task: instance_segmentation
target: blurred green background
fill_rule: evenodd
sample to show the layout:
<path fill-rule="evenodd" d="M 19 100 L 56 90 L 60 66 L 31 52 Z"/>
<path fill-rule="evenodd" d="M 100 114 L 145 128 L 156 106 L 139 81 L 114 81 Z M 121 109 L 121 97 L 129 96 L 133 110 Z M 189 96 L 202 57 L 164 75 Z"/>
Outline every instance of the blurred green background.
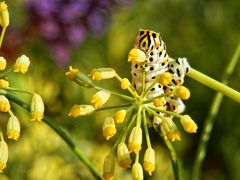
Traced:
<path fill-rule="evenodd" d="M 187 57 L 191 66 L 204 73 L 220 81 L 222 74 L 240 40 L 240 1 L 234 0 L 225 1 L 211 0 L 198 1 L 194 0 L 127 0 L 105 1 L 111 4 L 100 5 L 95 1 L 75 1 L 81 5 L 85 3 L 94 8 L 98 6 L 94 11 L 102 13 L 100 27 L 94 27 L 99 21 L 94 21 L 92 27 L 89 19 L 90 13 L 81 14 L 72 24 L 80 24 L 84 32 L 84 38 L 80 41 L 73 45 L 64 38 L 72 32 L 65 29 L 69 25 L 61 22 L 58 28 L 63 29 L 58 37 L 69 51 L 69 56 L 60 62 L 60 58 L 51 51 L 52 46 L 59 42 L 41 34 L 42 29 L 37 25 L 52 15 L 47 15 L 42 19 L 35 15 L 31 6 L 27 5 L 27 1 L 16 0 L 12 1 L 5 1 L 8 5 L 11 19 L 11 23 L 6 33 L 1 53 L 11 64 L 21 53 L 29 56 L 31 60 L 30 70 L 25 76 L 13 74 L 8 77 L 12 86 L 33 90 L 42 95 L 46 105 L 46 115 L 52 118 L 57 124 L 61 125 L 101 173 L 104 158 L 116 138 L 106 142 L 102 136 L 102 124 L 106 115 L 111 115 L 114 111 L 107 111 L 76 119 L 68 117 L 68 113 L 73 104 L 87 104 L 95 90 L 80 87 L 66 79 L 65 74 L 69 65 L 79 68 L 82 72 L 89 73 L 93 68 L 106 67 L 112 67 L 123 77 L 130 77 L 130 65 L 127 61 L 128 52 L 132 47 L 133 41 L 139 29 L 143 28 L 158 31 L 166 44 L 168 53 L 171 57 Z M 21 121 L 21 137 L 17 142 L 9 141 L 9 160 L 4 173 L 0 175 L 0 179 L 18 180 L 22 179 L 43 180 L 93 179 L 92 175 L 74 155 L 67 146 L 46 124 L 29 122 L 29 116 L 20 108 L 14 105 L 14 111 Z M 223 102 L 219 111 L 209 143 L 202 173 L 202 179 L 207 180 L 240 179 L 239 165 L 240 161 L 240 107 L 238 103 L 224 96 Z M 182 134 L 182 141 L 173 143 L 181 161 L 184 179 L 190 179 L 191 172 L 202 127 L 212 99 L 215 92 L 190 78 L 186 78 L 185 84 L 191 91 L 191 98 L 185 103 L 187 107 L 186 111 L 197 123 L 199 127 L 197 134 L 186 134 L 179 125 Z M 154 131 L 150 129 L 151 139 L 156 152 L 156 170 L 151 177 L 146 174 L 146 179 L 172 180 L 173 176 L 171 164 L 168 152 L 161 138 Z M 229 80 L 229 86 L 240 91 L 240 62 Z M 131 170 L 122 170 L 119 166 L 116 170 L 116 179 L 131 179 Z M 52 20 L 60 21 L 64 16 L 63 11 L 67 1 L 55 0 L 60 3 L 56 8 L 62 8 Z M 118 91 L 119 84 L 112 80 L 102 83 L 106 86 Z M 6 130 L 7 115 L 0 113 L 2 131 Z M 122 103 L 119 99 L 112 96 L 107 105 Z M 41 11 L 48 8 L 46 4 Z M 60 52 L 66 52 L 60 48 Z"/>

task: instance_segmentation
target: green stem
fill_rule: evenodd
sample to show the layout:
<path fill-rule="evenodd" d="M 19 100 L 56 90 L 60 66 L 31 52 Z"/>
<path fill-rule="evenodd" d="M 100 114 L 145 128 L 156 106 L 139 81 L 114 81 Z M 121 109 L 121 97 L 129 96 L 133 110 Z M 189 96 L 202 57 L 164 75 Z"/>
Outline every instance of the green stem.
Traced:
<path fill-rule="evenodd" d="M 110 93 L 120 97 L 127 100 L 131 101 L 135 101 L 133 100 L 135 99 L 129 96 L 118 93 L 110 90 L 108 90 L 104 88 L 98 86 L 94 86 L 94 88 L 98 90 L 102 90 L 110 92 Z"/>
<path fill-rule="evenodd" d="M 3 40 L 6 30 L 7 27 L 3 27 L 2 30 L 0 38 L 0 48 L 1 48 Z"/>
<path fill-rule="evenodd" d="M 165 97 L 171 94 L 173 94 L 172 90 L 171 92 L 168 92 L 157 96 L 147 100 L 143 101 L 143 104 L 147 104 L 153 102 L 154 99 L 157 98 Z"/>
<path fill-rule="evenodd" d="M 155 85 L 157 82 L 155 81 L 143 92 L 142 93 L 141 97 L 144 98 Z"/>
<path fill-rule="evenodd" d="M 152 105 L 153 106 L 149 106 L 149 108 L 155 111 L 157 111 L 173 116 L 179 118 L 181 118 L 182 115 L 169 111 L 166 111 L 166 110 L 155 107 Z"/>
<path fill-rule="evenodd" d="M 32 95 L 35 94 L 34 92 L 30 91 L 28 91 L 16 88 L 9 87 L 5 90 L 18 92 L 30 94 Z"/>
<path fill-rule="evenodd" d="M 143 113 L 143 122 L 144 130 L 146 138 L 147 146 L 150 147 L 151 147 L 151 143 L 148 130 L 146 118 L 146 113 L 144 108 Z"/>
<path fill-rule="evenodd" d="M 46 117 L 42 120 L 51 127 L 65 142 L 69 147 L 71 150 L 77 157 L 91 172 L 96 179 L 102 179 L 102 177 L 97 171 L 91 163 L 83 154 L 81 151 L 74 143 L 67 133 L 65 133 L 63 129 L 56 124 L 51 120 L 48 118 Z M 22 107 L 26 110 L 29 111 L 30 106 L 26 103 L 14 95 L 12 93 L 0 91 L 0 93 L 3 92 L 6 97 Z"/>
<path fill-rule="evenodd" d="M 187 75 L 192 78 L 201 83 L 219 92 L 240 103 L 240 93 L 237 91 L 225 85 L 224 84 L 217 81 L 202 73 L 192 68 L 191 67 Z M 240 52 L 240 47 L 239 49 L 239 54 Z"/>
<path fill-rule="evenodd" d="M 206 119 L 204 124 L 203 129 L 197 151 L 195 160 L 193 166 L 192 179 L 199 180 L 201 175 L 201 171 L 204 158 L 205 159 L 208 142 L 213 128 L 214 122 L 218 113 L 223 97 L 223 94 L 219 93 L 217 93 L 214 97 L 211 105 Z M 222 81 L 225 84 L 227 84 L 228 79 L 233 72 L 236 65 L 238 61 L 240 54 L 240 42 L 234 54 L 225 70 Z"/>
<path fill-rule="evenodd" d="M 145 90 L 145 86 L 146 74 L 144 70 L 142 73 L 142 92 L 146 91 Z"/>
<path fill-rule="evenodd" d="M 126 104 L 111 106 L 109 106 L 96 109 L 95 111 L 100 111 L 104 110 L 113 109 L 121 108 L 128 107 L 132 105 L 132 103 L 126 103 Z"/>
<path fill-rule="evenodd" d="M 13 70 L 14 67 L 12 67 L 8 69 L 1 73 L 0 74 L 0 78 L 2 78 L 8 73 Z"/>
<path fill-rule="evenodd" d="M 115 151 L 115 150 L 120 142 L 124 142 L 128 133 L 129 130 L 132 125 L 132 124 L 134 121 L 137 115 L 137 113 L 133 112 L 131 116 L 130 115 L 131 119 L 128 120 L 127 123 L 124 127 L 124 128 L 121 132 L 121 133 L 118 137 L 116 141 L 111 149 L 111 151 Z"/>
<path fill-rule="evenodd" d="M 172 144 L 168 139 L 164 138 L 164 137 L 161 133 L 162 138 L 163 138 L 166 145 L 170 153 L 172 165 L 175 178 L 175 180 L 179 180 L 181 179 L 180 177 L 180 173 L 178 161 L 176 152 Z"/>

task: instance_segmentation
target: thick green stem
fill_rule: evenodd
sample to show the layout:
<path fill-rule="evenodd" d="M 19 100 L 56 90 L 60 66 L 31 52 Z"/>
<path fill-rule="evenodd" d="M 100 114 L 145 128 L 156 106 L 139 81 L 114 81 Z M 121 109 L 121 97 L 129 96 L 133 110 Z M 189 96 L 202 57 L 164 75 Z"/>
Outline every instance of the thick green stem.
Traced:
<path fill-rule="evenodd" d="M 206 119 L 204 124 L 203 129 L 197 151 L 195 160 L 193 166 L 192 179 L 196 180 L 200 180 L 201 178 L 201 171 L 203 162 L 205 158 L 206 154 L 207 147 L 213 127 L 216 115 L 217 115 L 223 98 L 223 94 L 219 93 L 217 93 L 214 97 L 211 105 Z M 231 74 L 232 74 L 237 63 L 240 55 L 240 42 L 233 56 L 225 70 L 222 82 L 227 85 L 227 81 Z"/>
<path fill-rule="evenodd" d="M 97 179 L 102 179 L 102 177 L 97 171 L 91 163 L 83 154 L 81 151 L 74 143 L 67 133 L 65 133 L 63 129 L 56 124 L 51 120 L 48 118 L 46 117 L 42 120 L 51 127 L 65 142 L 69 147 L 71 150 L 77 157 L 91 172 L 93 176 Z M 1 89 L 0 94 L 4 94 L 8 99 L 14 102 L 22 107 L 26 110 L 29 111 L 30 105 L 26 103 L 11 93 L 8 92 Z"/>
<path fill-rule="evenodd" d="M 188 73 L 187 75 L 192 78 L 201 83 L 219 92 L 240 103 L 240 93 L 237 91 L 225 85 L 224 84 L 217 81 L 202 73 L 192 68 L 191 68 Z M 240 53 L 240 48 L 239 51 Z"/>

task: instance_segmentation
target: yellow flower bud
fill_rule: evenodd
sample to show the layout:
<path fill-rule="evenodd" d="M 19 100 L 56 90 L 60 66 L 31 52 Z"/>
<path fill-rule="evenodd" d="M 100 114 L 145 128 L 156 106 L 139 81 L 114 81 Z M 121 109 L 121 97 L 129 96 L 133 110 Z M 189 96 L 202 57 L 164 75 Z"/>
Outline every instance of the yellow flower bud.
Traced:
<path fill-rule="evenodd" d="M 192 120 L 190 116 L 186 115 L 182 115 L 184 116 L 181 116 L 180 121 L 185 131 L 189 133 L 195 133 L 197 132 L 197 128 L 198 128 L 196 123 Z"/>
<path fill-rule="evenodd" d="M 11 106 L 10 105 L 9 101 L 4 95 L 0 95 L 0 111 L 3 112 L 8 112 L 9 111 Z"/>
<path fill-rule="evenodd" d="M 119 124 L 124 122 L 126 115 L 126 110 L 120 110 L 116 112 L 114 117 L 115 121 L 115 122 Z"/>
<path fill-rule="evenodd" d="M 138 152 L 141 150 L 142 140 L 142 131 L 141 127 L 137 126 L 133 128 L 130 134 L 128 141 L 128 148 L 130 153 L 133 152 L 137 153 Z"/>
<path fill-rule="evenodd" d="M 107 117 L 104 122 L 103 127 L 103 135 L 106 139 L 107 140 L 108 140 L 116 134 L 116 129 L 114 119 L 111 117 Z"/>
<path fill-rule="evenodd" d="M 70 116 L 75 117 L 87 115 L 92 113 L 93 111 L 94 113 L 95 108 L 91 105 L 74 105 L 71 109 L 69 114 L 67 115 Z"/>
<path fill-rule="evenodd" d="M 30 66 L 30 61 L 28 57 L 25 55 L 21 55 L 23 56 L 18 57 L 14 65 L 13 70 L 15 72 L 19 72 L 23 74 L 27 72 L 28 70 L 29 64 Z"/>
<path fill-rule="evenodd" d="M 4 57 L 0 57 L 0 70 L 5 70 L 6 66 L 7 62 L 6 64 L 6 59 Z"/>
<path fill-rule="evenodd" d="M 1 26 L 6 28 L 9 24 L 9 16 L 8 7 L 5 3 L 4 1 L 2 2 L 0 2 L 0 24 Z"/>
<path fill-rule="evenodd" d="M 125 90 L 126 89 L 130 86 L 130 83 L 128 79 L 127 78 L 123 78 L 121 81 L 121 88 Z"/>
<path fill-rule="evenodd" d="M 73 66 L 69 66 L 69 71 L 64 74 L 71 80 L 74 80 L 76 76 L 76 75 L 79 71 L 79 69 L 75 69 L 71 67 Z"/>
<path fill-rule="evenodd" d="M 110 96 L 110 92 L 102 90 L 98 91 L 95 95 L 92 96 L 91 102 L 95 108 L 99 108 L 103 106 L 102 105 L 106 103 Z"/>
<path fill-rule="evenodd" d="M 103 176 L 105 180 L 112 180 L 114 176 L 115 162 L 115 158 L 113 153 L 109 153 L 105 158 L 103 168 Z"/>
<path fill-rule="evenodd" d="M 0 88 L 5 89 L 9 87 L 9 82 L 3 79 L 0 79 Z"/>
<path fill-rule="evenodd" d="M 172 142 L 176 140 L 179 140 L 177 141 L 181 140 L 181 136 L 180 133 L 177 128 L 174 122 L 169 118 L 165 118 L 163 119 L 162 120 L 162 121 L 160 125 L 160 128 L 162 132 L 165 137 L 166 138 L 172 141 Z"/>
<path fill-rule="evenodd" d="M 6 166 L 6 165 L 8 158 L 8 146 L 6 142 L 4 141 L 2 133 L 1 134 L 0 149 L 0 172 L 2 172 L 2 171 Z"/>
<path fill-rule="evenodd" d="M 144 52 L 139 49 L 135 48 L 131 49 L 128 55 L 128 61 L 131 62 L 136 63 L 140 63 L 146 61 L 146 56 Z"/>
<path fill-rule="evenodd" d="M 168 84 L 172 81 L 172 77 L 171 73 L 167 72 L 163 72 L 162 74 L 157 75 L 156 79 L 158 83 L 164 86 L 170 85 Z"/>
<path fill-rule="evenodd" d="M 150 177 L 152 174 L 152 173 L 155 169 L 155 153 L 154 148 L 153 150 L 150 146 L 145 152 L 144 157 L 143 167 L 145 171 L 149 173 Z"/>
<path fill-rule="evenodd" d="M 132 169 L 132 174 L 133 180 L 143 180 L 143 171 L 142 167 L 140 163 L 137 162 L 133 164 Z"/>
<path fill-rule="evenodd" d="M 127 168 L 131 166 L 132 160 L 131 160 L 129 152 L 126 144 L 124 143 L 120 143 L 117 148 L 117 156 L 119 164 L 119 166 L 123 168 Z"/>
<path fill-rule="evenodd" d="M 184 86 L 176 86 L 176 88 L 174 88 L 174 95 L 184 100 L 185 100 L 189 99 L 190 95 L 190 91 Z"/>
<path fill-rule="evenodd" d="M 30 108 L 31 121 L 41 121 L 44 117 L 44 103 L 41 96 L 37 94 L 34 94 L 32 97 Z"/>
<path fill-rule="evenodd" d="M 166 102 L 164 97 L 159 97 L 161 98 L 154 98 L 153 103 L 156 107 L 162 107 L 165 103 Z"/>
<path fill-rule="evenodd" d="M 13 115 L 11 115 L 8 121 L 7 128 L 7 135 L 9 139 L 18 140 L 18 139 L 20 136 L 20 125 L 19 121 L 17 117 Z"/>
<path fill-rule="evenodd" d="M 93 80 L 99 81 L 103 79 L 110 79 L 115 77 L 116 73 L 114 69 L 110 68 L 100 68 L 98 69 L 93 69 L 90 75 Z"/>

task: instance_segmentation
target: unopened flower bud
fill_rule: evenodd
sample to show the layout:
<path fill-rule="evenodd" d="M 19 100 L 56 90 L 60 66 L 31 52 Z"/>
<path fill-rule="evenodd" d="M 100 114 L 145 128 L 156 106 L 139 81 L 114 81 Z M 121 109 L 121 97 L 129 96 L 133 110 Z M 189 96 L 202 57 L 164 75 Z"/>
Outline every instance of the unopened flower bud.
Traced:
<path fill-rule="evenodd" d="M 3 79 L 0 79 L 0 88 L 5 89 L 9 87 L 9 82 Z"/>
<path fill-rule="evenodd" d="M 0 111 L 3 112 L 8 112 L 9 111 L 11 106 L 10 105 L 9 101 L 4 95 L 0 95 Z"/>
<path fill-rule="evenodd" d="M 177 128 L 174 122 L 169 118 L 166 118 L 162 119 L 162 121 L 160 125 L 160 128 L 162 132 L 165 137 L 166 138 L 172 141 L 173 143 L 173 141 L 178 140 L 178 141 L 181 140 L 180 133 Z"/>
<path fill-rule="evenodd" d="M 189 133 L 196 133 L 197 129 L 198 128 L 196 123 L 192 120 L 190 116 L 186 115 L 182 115 L 184 116 L 181 116 L 180 121 L 185 131 Z"/>
<path fill-rule="evenodd" d="M 6 59 L 4 57 L 0 57 L 0 68 L 1 72 L 3 70 L 5 70 L 6 66 L 7 62 L 6 64 Z"/>
<path fill-rule="evenodd" d="M 155 169 L 155 153 L 154 148 L 153 150 L 150 146 L 145 152 L 144 157 L 143 167 L 145 171 L 149 173 L 149 175 L 152 175 L 152 173 Z"/>
<path fill-rule="evenodd" d="M 121 89 L 125 89 L 124 90 L 128 88 L 130 85 L 130 83 L 128 79 L 127 78 L 123 78 L 121 81 Z"/>
<path fill-rule="evenodd" d="M 146 56 L 144 52 L 139 49 L 135 48 L 131 49 L 128 55 L 128 61 L 131 62 L 136 63 L 140 63 L 146 61 Z"/>
<path fill-rule="evenodd" d="M 2 2 L 0 2 L 0 25 L 5 28 L 9 25 L 9 16 L 8 7 L 5 3 L 4 1 Z"/>
<path fill-rule="evenodd" d="M 92 96 L 91 102 L 95 108 L 99 108 L 103 106 L 102 105 L 106 103 L 110 96 L 110 92 L 102 90 L 98 91 L 95 95 Z"/>
<path fill-rule="evenodd" d="M 116 73 L 114 69 L 110 68 L 100 68 L 98 69 L 93 69 L 90 75 L 93 80 L 99 81 L 103 79 L 110 79 L 115 77 Z"/>
<path fill-rule="evenodd" d="M 6 166 L 6 165 L 8 158 L 8 146 L 6 142 L 4 141 L 2 133 L 1 134 L 0 149 L 0 172 L 2 172 L 2 171 Z"/>
<path fill-rule="evenodd" d="M 189 89 L 184 86 L 176 86 L 178 87 L 174 88 L 174 95 L 184 100 L 185 100 L 189 99 L 190 95 L 190 93 Z"/>
<path fill-rule="evenodd" d="M 109 153 L 105 158 L 103 168 L 103 176 L 105 180 L 112 180 L 114 176 L 115 162 L 115 158 L 113 153 Z"/>
<path fill-rule="evenodd" d="M 18 140 L 18 139 L 20 136 L 20 125 L 19 121 L 17 117 L 13 115 L 11 115 L 8 121 L 7 128 L 7 135 L 9 139 Z"/>
<path fill-rule="evenodd" d="M 124 143 L 120 143 L 117 148 L 117 159 L 118 157 L 119 166 L 123 168 L 127 168 L 131 166 L 132 161 L 130 157 L 129 151 L 126 144 Z"/>
<path fill-rule="evenodd" d="M 67 115 L 74 117 L 83 116 L 91 114 L 93 111 L 94 113 L 95 108 L 91 105 L 74 105 L 71 109 L 69 114 Z"/>
<path fill-rule="evenodd" d="M 106 139 L 107 140 L 108 140 L 116 134 L 116 129 L 114 119 L 111 117 L 107 117 L 104 122 L 103 127 L 103 135 Z"/>
<path fill-rule="evenodd" d="M 172 77 L 171 73 L 167 72 L 163 72 L 162 74 L 157 75 L 156 80 L 157 82 L 163 86 L 165 86 L 170 85 L 168 84 L 172 81 Z"/>
<path fill-rule="evenodd" d="M 159 97 L 161 98 L 154 98 L 153 100 L 153 104 L 157 107 L 162 107 L 165 103 L 166 102 L 164 97 Z"/>
<path fill-rule="evenodd" d="M 31 121 L 41 121 L 44 117 L 44 103 L 41 96 L 35 93 L 32 97 L 30 108 Z"/>
<path fill-rule="evenodd" d="M 30 64 L 30 60 L 29 59 L 26 55 L 21 55 L 23 56 L 18 57 L 14 65 L 13 70 L 15 72 L 19 72 L 23 74 L 27 72 Z"/>
<path fill-rule="evenodd" d="M 133 180 L 143 180 L 143 171 L 142 167 L 140 163 L 137 162 L 133 164 L 132 169 L 132 174 Z"/>
<path fill-rule="evenodd" d="M 120 110 L 116 112 L 114 117 L 115 121 L 115 122 L 119 124 L 124 122 L 126 115 L 126 110 Z"/>
<path fill-rule="evenodd" d="M 128 141 L 128 148 L 130 153 L 133 152 L 137 153 L 138 152 L 141 150 L 142 140 L 142 131 L 141 127 L 137 126 L 133 128 L 130 134 Z"/>

